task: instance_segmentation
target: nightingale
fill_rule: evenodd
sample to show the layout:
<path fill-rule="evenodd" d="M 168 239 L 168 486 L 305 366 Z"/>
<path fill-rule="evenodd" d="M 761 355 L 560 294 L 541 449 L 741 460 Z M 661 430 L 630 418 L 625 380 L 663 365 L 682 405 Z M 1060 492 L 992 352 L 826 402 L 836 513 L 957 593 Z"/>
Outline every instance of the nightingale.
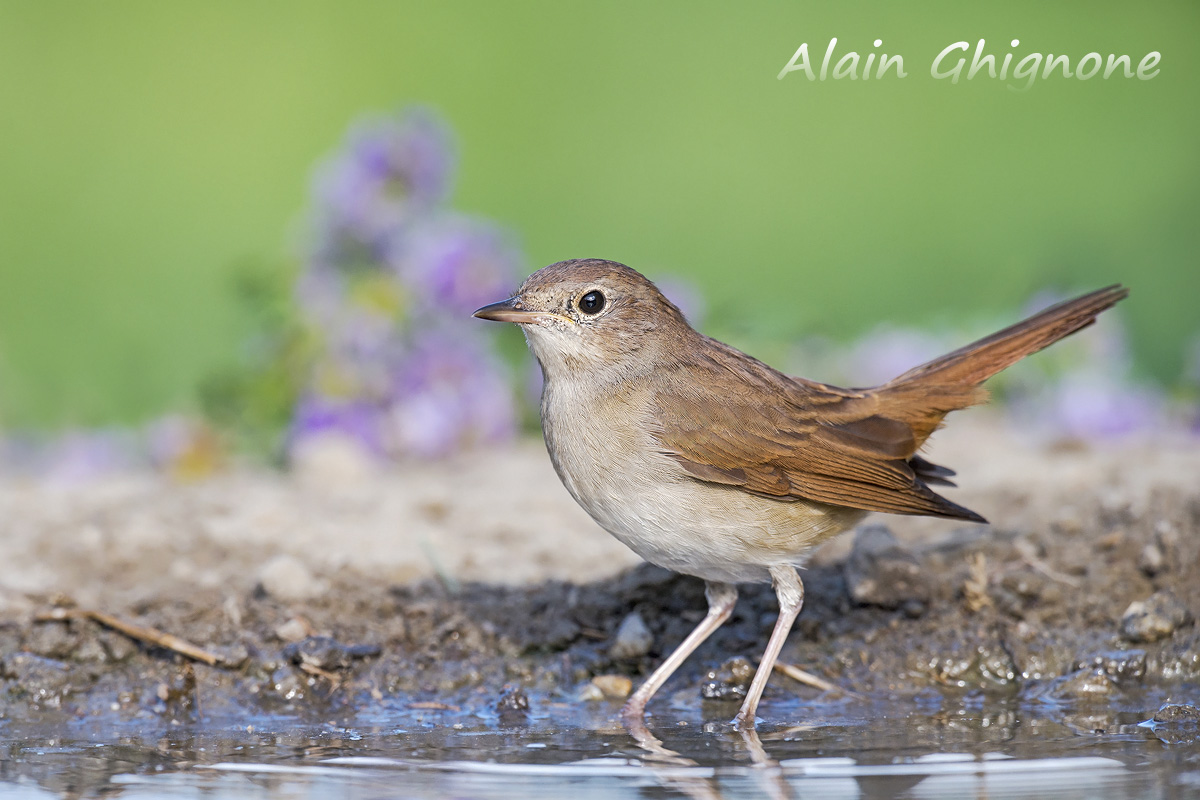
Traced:
<path fill-rule="evenodd" d="M 565 488 L 599 525 L 648 562 L 705 580 L 708 612 L 699 624 L 630 697 L 621 712 L 627 721 L 641 723 L 648 701 L 685 659 L 729 617 L 737 600 L 737 583 L 771 581 L 781 610 L 747 695 L 733 723 L 753 728 L 759 703 L 774 664 L 803 603 L 804 589 L 797 569 L 816 545 L 854 526 L 869 512 L 932 516 L 983 523 L 984 517 L 937 494 L 932 485 L 951 485 L 954 472 L 923 458 L 918 451 L 949 412 L 986 401 L 981 382 L 1027 355 L 1093 323 L 1097 315 L 1129 294 L 1118 284 L 1066 301 L 872 388 L 846 389 L 783 374 L 754 358 L 694 330 L 678 309 L 642 274 L 613 260 L 583 259 L 555 263 L 530 274 L 514 296 L 475 311 L 475 318 L 519 324 L 545 376 L 540 417 L 549 457 Z"/>

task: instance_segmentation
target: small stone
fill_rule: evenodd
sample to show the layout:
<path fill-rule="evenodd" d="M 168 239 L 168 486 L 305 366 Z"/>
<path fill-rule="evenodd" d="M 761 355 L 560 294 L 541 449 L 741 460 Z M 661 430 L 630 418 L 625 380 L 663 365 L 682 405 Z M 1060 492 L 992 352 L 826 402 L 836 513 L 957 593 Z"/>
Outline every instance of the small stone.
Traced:
<path fill-rule="evenodd" d="M 615 660 L 639 658 L 648 654 L 653 646 L 654 637 L 638 611 L 633 611 L 625 617 L 619 625 L 612 644 L 609 649 L 609 656 Z"/>
<path fill-rule="evenodd" d="M 859 529 L 856 534 L 852 551 L 845 564 L 844 574 L 850 597 L 859 605 L 871 605 L 892 609 L 904 607 L 907 614 L 919 616 L 918 607 L 922 607 L 929 601 L 931 582 L 914 555 L 900 544 L 885 525 L 869 525 Z"/>
<path fill-rule="evenodd" d="M 1102 669 L 1093 668 L 1079 670 L 1060 677 L 1051 683 L 1048 694 L 1058 700 L 1095 700 L 1109 697 L 1116 689 L 1115 681 Z"/>
<path fill-rule="evenodd" d="M 1174 595 L 1165 589 L 1156 593 L 1146 600 L 1132 602 L 1122 616 L 1121 629 L 1124 636 L 1134 642 L 1153 642 L 1169 637 L 1175 630 L 1190 620 L 1190 613 Z"/>
<path fill-rule="evenodd" d="M 250 653 L 245 643 L 237 642 L 233 644 L 224 646 L 209 647 L 208 649 L 216 654 L 219 658 L 222 666 L 233 669 L 237 669 L 245 665 L 250 660 Z"/>
<path fill-rule="evenodd" d="M 524 716 L 530 710 L 530 703 L 527 695 L 520 687 L 505 686 L 494 708 L 501 717 Z"/>
<path fill-rule="evenodd" d="M 1174 704 L 1168 703 L 1160 707 L 1153 717 L 1149 727 L 1157 739 L 1171 745 L 1190 745 L 1200 741 L 1200 709 L 1190 704 Z"/>
<path fill-rule="evenodd" d="M 291 602 L 311 599 L 323 593 L 327 588 L 324 581 L 318 580 L 301 560 L 291 555 L 279 555 L 267 562 L 259 572 L 259 582 L 268 595 L 285 602 Z"/>
<path fill-rule="evenodd" d="M 714 670 L 709 672 L 701 686 L 701 697 L 707 700 L 726 701 L 740 701 L 745 698 L 755 673 L 753 665 L 744 656 L 738 656 L 729 659 Z"/>
<path fill-rule="evenodd" d="M 83 639 L 75 651 L 74 656 L 75 660 L 84 663 L 104 663 L 108 661 L 108 653 L 99 639 L 95 637 L 88 637 Z"/>
<path fill-rule="evenodd" d="M 606 674 L 593 677 L 590 684 L 598 689 L 604 697 L 612 699 L 623 699 L 629 696 L 633 687 L 631 679 L 626 676 L 614 674 Z"/>
<path fill-rule="evenodd" d="M 379 655 L 382 649 L 377 645 L 344 645 L 331 637 L 321 636 L 312 636 L 288 645 L 283 650 L 283 656 L 298 665 L 306 665 L 327 671 L 347 670 L 354 660 Z"/>
<path fill-rule="evenodd" d="M 1185 725 L 1200 725 L 1200 709 L 1190 704 L 1173 704 L 1169 703 L 1164 705 L 1153 715 L 1153 721 L 1157 723 Z"/>
<path fill-rule="evenodd" d="M 584 702 L 598 702 L 605 699 L 604 693 L 598 686 L 593 683 L 589 683 L 583 687 L 580 696 L 580 700 Z"/>
<path fill-rule="evenodd" d="M 275 633 L 278 638 L 285 642 L 297 642 L 303 640 L 309 635 L 311 628 L 309 624 L 303 619 L 299 617 L 293 617 L 281 624 L 275 629 Z"/>
<path fill-rule="evenodd" d="M 1139 569 L 1147 575 L 1152 577 L 1163 571 L 1166 563 L 1166 559 L 1161 547 L 1155 542 L 1151 542 L 1144 547 L 1139 557 Z"/>

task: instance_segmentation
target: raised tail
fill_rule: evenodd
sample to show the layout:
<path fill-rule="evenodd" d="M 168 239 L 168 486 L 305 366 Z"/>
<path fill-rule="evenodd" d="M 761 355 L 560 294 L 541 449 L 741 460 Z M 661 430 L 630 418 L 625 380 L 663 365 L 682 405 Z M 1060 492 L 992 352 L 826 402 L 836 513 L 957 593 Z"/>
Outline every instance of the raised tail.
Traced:
<path fill-rule="evenodd" d="M 979 386 L 982 382 L 1026 356 L 1036 352 L 1073 333 L 1094 323 L 1098 314 L 1126 297 L 1129 290 L 1119 285 L 1113 285 L 1055 305 L 1000 331 L 912 369 L 875 390 L 888 399 L 888 416 L 903 420 L 912 428 L 918 448 L 939 425 L 948 412 L 987 401 L 987 392 Z"/>
<path fill-rule="evenodd" d="M 1065 337 L 1094 323 L 1098 314 L 1128 296 L 1129 290 L 1117 284 L 1057 304 L 1000 331 L 912 369 L 886 384 L 890 386 L 912 381 L 926 381 L 939 384 L 977 385 L 1026 356 L 1039 351 Z"/>

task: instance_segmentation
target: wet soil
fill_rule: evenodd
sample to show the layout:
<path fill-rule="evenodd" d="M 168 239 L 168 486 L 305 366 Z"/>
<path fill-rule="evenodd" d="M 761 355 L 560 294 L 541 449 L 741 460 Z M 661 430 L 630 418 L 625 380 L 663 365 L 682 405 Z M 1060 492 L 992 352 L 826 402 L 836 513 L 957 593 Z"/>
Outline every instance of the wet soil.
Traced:
<path fill-rule="evenodd" d="M 128 618 L 194 642 L 222 659 L 213 667 L 146 644 L 88 618 L 45 619 L 46 613 L 0 622 L 0 720 L 27 718 L 43 712 L 147 714 L 186 719 L 249 707 L 261 711 L 320 716 L 402 694 L 435 712 L 439 705 L 491 705 L 511 714 L 526 713 L 527 706 L 504 695 L 514 687 L 564 699 L 580 697 L 594 676 L 643 676 L 698 622 L 705 609 L 702 581 L 643 564 L 610 579 L 581 584 L 557 581 L 515 587 L 472 582 L 451 587 L 432 579 L 399 586 L 335 580 L 324 595 L 302 603 L 278 601 L 260 587 L 238 595 L 200 590 L 123 609 Z M 1159 497 L 1152 511 L 1100 510 L 1076 529 L 1051 525 L 1040 531 L 1008 531 L 978 527 L 953 529 L 942 539 L 911 549 L 893 541 L 890 550 L 864 566 L 860 544 L 889 534 L 879 521 L 861 529 L 849 558 L 806 569 L 807 602 L 783 657 L 856 694 L 920 697 L 927 692 L 970 691 L 1038 698 L 1046 702 L 1096 703 L 1149 687 L 1193 689 L 1200 678 L 1200 631 L 1191 614 L 1200 601 L 1200 499 L 1181 493 Z M 674 683 L 700 700 L 707 673 L 733 655 L 757 656 L 775 619 L 776 603 L 769 586 L 745 587 L 732 619 L 705 644 Z M 629 655 L 614 647 L 618 626 L 635 611 L 651 633 L 643 653 Z M 906 593 L 850 591 L 869 580 L 888 580 L 891 559 L 914 571 Z M 771 695 L 819 693 L 779 677 L 762 713 L 769 718 Z M 68 600 L 46 598 L 46 611 Z"/>

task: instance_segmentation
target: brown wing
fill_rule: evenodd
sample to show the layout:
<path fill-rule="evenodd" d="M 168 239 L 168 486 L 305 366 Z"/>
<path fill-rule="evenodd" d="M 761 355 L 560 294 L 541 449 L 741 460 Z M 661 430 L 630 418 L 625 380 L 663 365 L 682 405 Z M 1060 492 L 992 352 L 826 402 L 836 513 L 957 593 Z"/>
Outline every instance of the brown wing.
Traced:
<path fill-rule="evenodd" d="M 846 390 L 785 376 L 716 342 L 700 362 L 689 364 L 690 381 L 662 381 L 656 408 L 656 434 L 663 449 L 696 479 L 738 487 L 753 493 L 783 500 L 807 499 L 840 506 L 893 513 L 928 515 L 983 521 L 980 516 L 935 494 L 925 481 L 943 482 L 952 473 L 914 455 L 921 443 L 907 422 L 889 418 L 875 390 Z M 738 376 L 730 382 L 728 372 Z"/>
<path fill-rule="evenodd" d="M 935 494 L 927 483 L 948 483 L 953 473 L 916 455 L 916 451 L 949 412 L 985 401 L 986 393 L 978 384 L 1019 359 L 1093 323 L 1097 315 L 1128 295 L 1128 289 L 1114 285 L 1053 306 L 1027 319 L 912 370 L 875 389 L 847 390 L 788 377 L 714 340 L 706 339 L 690 360 L 679 365 L 690 373 L 683 381 L 663 380 L 657 408 L 657 434 L 664 450 L 695 478 L 739 487 L 747 491 L 784 500 L 804 498 L 841 506 L 904 514 L 920 514 L 983 521 L 980 516 Z"/>

